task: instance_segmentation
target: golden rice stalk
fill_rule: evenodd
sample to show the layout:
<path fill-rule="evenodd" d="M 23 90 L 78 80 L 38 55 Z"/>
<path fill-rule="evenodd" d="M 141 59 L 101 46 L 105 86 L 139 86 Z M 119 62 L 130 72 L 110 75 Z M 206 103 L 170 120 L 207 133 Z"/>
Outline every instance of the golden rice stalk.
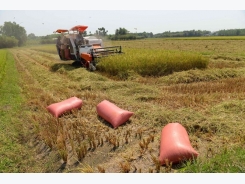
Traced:
<path fill-rule="evenodd" d="M 103 138 L 101 138 L 101 146 L 103 146 L 104 142 L 103 143 Z"/>
<path fill-rule="evenodd" d="M 144 150 L 145 147 L 143 143 L 139 142 L 139 147 L 140 145 L 141 150 Z"/>
<path fill-rule="evenodd" d="M 105 169 L 101 166 L 97 166 L 98 169 L 100 173 L 105 173 Z"/>
<path fill-rule="evenodd" d="M 59 151 L 61 156 L 61 157 L 65 164 L 66 163 L 67 163 L 68 158 L 68 154 L 66 150 L 61 150 Z"/>
<path fill-rule="evenodd" d="M 92 141 L 93 149 L 96 149 L 96 144 L 94 140 Z"/>
<path fill-rule="evenodd" d="M 154 155 L 150 154 L 151 156 L 151 158 L 153 162 L 155 165 L 156 172 L 160 172 L 161 164 L 160 160 L 155 157 Z"/>
<path fill-rule="evenodd" d="M 82 146 L 81 148 L 77 148 L 76 151 L 79 162 L 80 161 L 84 158 L 85 155 L 84 154 L 83 148 L 84 149 Z"/>
<path fill-rule="evenodd" d="M 129 140 L 128 142 L 128 137 L 126 135 L 125 139 L 125 143 L 128 144 Z"/>
<path fill-rule="evenodd" d="M 126 163 L 120 162 L 120 168 L 122 173 L 129 173 L 130 171 L 130 167 L 131 167 L 129 162 L 128 161 L 124 162 Z"/>
<path fill-rule="evenodd" d="M 83 173 L 94 173 L 94 170 L 91 166 L 87 164 L 83 164 L 81 169 L 79 170 Z"/>

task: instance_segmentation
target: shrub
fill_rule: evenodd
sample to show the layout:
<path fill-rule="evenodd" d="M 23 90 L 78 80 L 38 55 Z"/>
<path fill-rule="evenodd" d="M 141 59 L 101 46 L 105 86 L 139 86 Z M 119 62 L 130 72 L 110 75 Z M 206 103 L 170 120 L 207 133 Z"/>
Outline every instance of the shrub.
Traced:
<path fill-rule="evenodd" d="M 15 37 L 1 36 L 0 37 L 0 49 L 3 48 L 12 48 L 16 46 L 18 46 L 18 41 Z"/>

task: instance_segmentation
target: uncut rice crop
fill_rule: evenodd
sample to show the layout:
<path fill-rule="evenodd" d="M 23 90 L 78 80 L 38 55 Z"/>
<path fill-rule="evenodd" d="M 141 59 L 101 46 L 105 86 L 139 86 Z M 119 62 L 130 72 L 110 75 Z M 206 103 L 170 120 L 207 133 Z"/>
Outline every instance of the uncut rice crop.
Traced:
<path fill-rule="evenodd" d="M 117 75 L 123 71 L 125 72 L 130 70 L 135 72 L 142 76 L 162 76 L 170 74 L 177 71 L 183 71 L 193 69 L 203 69 L 207 67 L 208 63 L 208 59 L 201 55 L 202 54 L 180 51 L 168 51 L 157 49 L 129 49 L 131 50 L 126 50 L 127 54 L 121 54 L 116 56 L 103 58 L 100 61 L 97 66 L 98 70 L 107 73 L 111 75 Z"/>

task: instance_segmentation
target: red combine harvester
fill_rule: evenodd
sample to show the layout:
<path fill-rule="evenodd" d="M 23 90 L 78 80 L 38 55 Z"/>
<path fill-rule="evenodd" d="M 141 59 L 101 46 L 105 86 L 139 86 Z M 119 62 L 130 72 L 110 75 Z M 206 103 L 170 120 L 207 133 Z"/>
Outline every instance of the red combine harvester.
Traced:
<path fill-rule="evenodd" d="M 66 53 L 64 54 L 68 55 L 70 60 L 73 60 L 80 63 L 85 67 L 91 71 L 97 70 L 96 69 L 96 64 L 97 64 L 99 60 L 97 59 L 99 58 L 115 54 L 118 54 L 123 53 L 122 50 L 121 46 L 104 47 L 102 39 L 98 39 L 97 37 L 93 36 L 88 36 L 84 37 L 84 39 L 85 43 L 80 45 L 76 45 L 76 37 L 79 32 L 83 32 L 89 27 L 87 26 L 82 25 L 78 25 L 73 27 L 69 30 L 65 29 L 57 29 L 54 33 L 64 34 L 64 35 L 68 40 L 68 49 L 66 49 Z M 60 52 L 59 49 L 57 49 L 59 57 L 61 58 Z"/>

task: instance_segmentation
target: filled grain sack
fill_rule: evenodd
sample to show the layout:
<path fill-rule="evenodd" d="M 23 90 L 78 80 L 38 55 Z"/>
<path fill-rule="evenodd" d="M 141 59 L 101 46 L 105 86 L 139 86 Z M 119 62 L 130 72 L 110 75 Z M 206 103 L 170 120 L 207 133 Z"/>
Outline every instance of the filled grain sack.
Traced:
<path fill-rule="evenodd" d="M 64 113 L 73 109 L 77 108 L 77 109 L 81 108 L 83 102 L 82 101 L 82 100 L 76 97 L 72 97 L 70 98 L 57 103 L 54 103 L 48 106 L 47 109 L 49 112 L 57 118 Z"/>
<path fill-rule="evenodd" d="M 104 100 L 98 104 L 96 108 L 98 115 L 104 119 L 108 122 L 115 128 L 116 128 L 121 125 L 125 123 L 134 113 L 120 108 L 114 104 L 106 100 Z"/>
<path fill-rule="evenodd" d="M 160 143 L 160 153 L 159 160 L 162 165 L 166 165 L 166 160 L 168 160 L 168 162 L 177 163 L 186 160 L 195 159 L 198 155 L 198 153 L 191 145 L 188 134 L 184 127 L 181 124 L 177 123 L 169 123 L 162 129 Z"/>

